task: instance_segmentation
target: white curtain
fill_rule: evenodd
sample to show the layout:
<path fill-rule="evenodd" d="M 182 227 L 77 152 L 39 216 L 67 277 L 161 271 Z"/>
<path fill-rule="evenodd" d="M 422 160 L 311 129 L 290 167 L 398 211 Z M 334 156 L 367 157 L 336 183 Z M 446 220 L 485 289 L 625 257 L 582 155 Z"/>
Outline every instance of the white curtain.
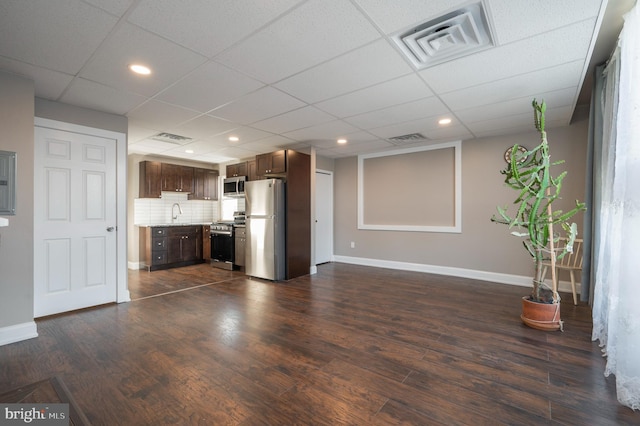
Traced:
<path fill-rule="evenodd" d="M 600 204 L 600 228 L 593 230 L 599 240 L 598 247 L 594 246 L 595 281 L 593 307 L 593 340 L 599 340 L 606 357 L 605 375 L 614 374 L 616 378 L 617 396 L 620 403 L 634 409 L 640 409 L 640 10 L 637 4 L 624 18 L 624 26 L 619 39 L 619 46 L 606 68 L 606 80 L 602 102 L 603 112 L 603 140 L 601 177 L 602 193 Z"/>

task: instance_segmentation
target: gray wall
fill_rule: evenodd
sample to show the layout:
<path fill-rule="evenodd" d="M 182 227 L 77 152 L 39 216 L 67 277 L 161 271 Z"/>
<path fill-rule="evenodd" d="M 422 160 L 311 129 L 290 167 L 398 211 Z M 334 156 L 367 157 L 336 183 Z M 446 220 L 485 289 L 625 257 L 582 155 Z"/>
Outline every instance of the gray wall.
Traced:
<path fill-rule="evenodd" d="M 2 138 L 0 142 L 0 150 L 17 152 L 17 193 L 16 216 L 6 216 L 9 220 L 9 226 L 0 228 L 0 328 L 33 321 L 33 256 L 34 202 L 33 197 L 34 183 L 33 179 L 34 131 L 34 83 L 24 78 L 0 72 L 0 127 L 2 131 Z"/>
<path fill-rule="evenodd" d="M 31 322 L 33 318 L 33 279 L 34 202 L 33 198 L 34 184 L 34 116 L 123 133 L 127 134 L 127 117 L 115 115 L 34 98 L 34 83 L 27 79 L 10 74 L 0 72 L 0 126 L 3 132 L 0 149 L 17 152 L 17 207 L 15 216 L 9 216 L 10 227 L 0 228 L 0 328 Z"/>
<path fill-rule="evenodd" d="M 503 158 L 504 151 L 516 142 L 531 149 L 539 143 L 538 135 L 535 131 L 531 133 L 464 141 L 462 145 L 462 233 L 458 234 L 365 230 L 357 230 L 357 157 L 339 159 L 335 161 L 334 255 L 460 268 L 472 270 L 527 276 L 531 276 L 533 268 L 531 259 L 519 239 L 510 235 L 507 227 L 489 222 L 498 205 L 510 205 L 515 198 L 513 191 L 504 186 L 503 177 L 499 172 L 505 165 Z M 564 166 L 569 172 L 563 188 L 563 200 L 559 206 L 565 210 L 571 207 L 575 199 L 584 200 L 584 191 L 587 133 L 587 121 L 583 119 L 575 124 L 548 131 L 552 160 L 566 159 Z M 582 213 L 575 219 L 582 234 Z M 354 248 L 349 248 L 352 241 L 356 243 Z M 402 209 L 401 205 L 387 207 Z"/>
<path fill-rule="evenodd" d="M 48 119 L 90 127 L 128 134 L 128 120 L 125 116 L 106 113 L 43 99 L 36 97 L 35 104 L 35 116 Z"/>

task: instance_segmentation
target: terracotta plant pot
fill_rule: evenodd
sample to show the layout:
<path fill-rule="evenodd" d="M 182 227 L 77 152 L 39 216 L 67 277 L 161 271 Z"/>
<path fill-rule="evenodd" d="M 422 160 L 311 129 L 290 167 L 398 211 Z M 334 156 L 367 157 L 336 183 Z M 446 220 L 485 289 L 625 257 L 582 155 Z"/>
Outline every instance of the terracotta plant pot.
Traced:
<path fill-rule="evenodd" d="M 562 322 L 560 319 L 560 303 L 540 303 L 529 300 L 528 296 L 522 297 L 522 312 L 521 319 L 526 325 L 532 328 L 547 331 L 554 331 L 562 328 Z"/>

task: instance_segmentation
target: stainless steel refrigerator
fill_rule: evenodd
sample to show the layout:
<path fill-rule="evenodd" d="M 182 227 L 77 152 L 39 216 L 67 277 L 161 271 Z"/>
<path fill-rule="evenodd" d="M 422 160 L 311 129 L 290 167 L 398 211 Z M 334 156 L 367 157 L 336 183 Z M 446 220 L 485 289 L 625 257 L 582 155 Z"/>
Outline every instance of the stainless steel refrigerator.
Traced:
<path fill-rule="evenodd" d="M 250 276 L 276 281 L 285 279 L 286 270 L 285 259 L 285 200 L 284 181 L 277 179 L 251 181 L 245 182 L 246 245 L 245 250 L 245 273 Z"/>

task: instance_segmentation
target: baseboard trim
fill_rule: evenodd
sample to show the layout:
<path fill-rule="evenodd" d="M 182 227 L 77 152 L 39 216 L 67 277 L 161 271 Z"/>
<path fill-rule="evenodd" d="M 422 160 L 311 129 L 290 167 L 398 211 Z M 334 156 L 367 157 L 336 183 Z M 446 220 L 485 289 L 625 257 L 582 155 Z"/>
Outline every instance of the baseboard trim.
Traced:
<path fill-rule="evenodd" d="M 334 255 L 334 261 L 337 262 L 367 266 L 427 273 L 459 277 L 519 286 L 526 287 L 530 287 L 532 283 L 532 277 L 468 269 L 462 268 L 423 264 L 394 261 L 356 257 L 346 256 Z M 559 291 L 571 293 L 571 285 L 569 281 L 559 281 Z M 576 288 L 577 294 L 580 294 L 580 283 L 576 282 Z"/>
<path fill-rule="evenodd" d="M 0 328 L 0 346 L 9 344 L 38 337 L 37 326 L 35 321 L 28 322 Z"/>
<path fill-rule="evenodd" d="M 133 262 L 129 261 L 128 264 L 128 269 L 131 270 L 135 270 L 142 269 L 141 262 Z"/>

